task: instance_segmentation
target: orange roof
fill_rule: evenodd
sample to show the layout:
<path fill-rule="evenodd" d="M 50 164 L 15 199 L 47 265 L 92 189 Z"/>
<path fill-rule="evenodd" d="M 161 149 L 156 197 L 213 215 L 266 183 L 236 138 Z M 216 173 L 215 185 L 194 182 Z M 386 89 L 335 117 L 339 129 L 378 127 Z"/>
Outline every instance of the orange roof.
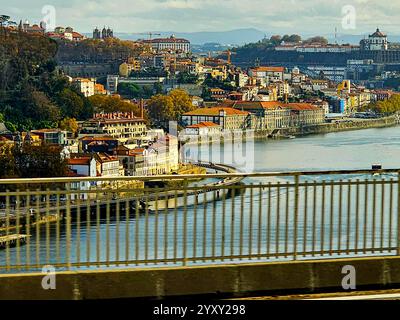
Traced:
<path fill-rule="evenodd" d="M 213 127 L 218 127 L 220 126 L 212 122 L 200 122 L 200 123 L 188 126 L 185 128 L 196 128 Z"/>
<path fill-rule="evenodd" d="M 266 66 L 262 66 L 250 69 L 256 72 L 284 72 L 285 68 L 283 67 L 275 67 Z"/>
<path fill-rule="evenodd" d="M 96 136 L 98 137 L 90 136 L 85 136 L 79 139 L 80 140 L 85 141 L 83 140 L 96 141 L 110 141 L 110 140 L 112 141 L 117 140 L 117 139 L 110 136 L 101 136 L 103 137 Z"/>
<path fill-rule="evenodd" d="M 218 88 L 212 88 L 211 87 L 210 92 L 218 92 L 222 91 L 225 92 L 225 90 Z"/>
<path fill-rule="evenodd" d="M 72 32 L 74 38 L 83 38 L 84 36 L 83 35 L 79 33 L 74 31 L 75 32 Z"/>
<path fill-rule="evenodd" d="M 98 153 L 97 155 L 99 159 L 99 160 L 101 163 L 110 162 L 119 161 L 118 158 L 118 157 L 111 156 L 104 153 Z"/>
<path fill-rule="evenodd" d="M 222 104 L 225 106 L 233 107 L 233 108 L 245 110 L 254 109 L 270 109 L 283 108 L 287 108 L 295 110 L 315 110 L 319 108 L 309 103 L 286 103 L 278 101 L 257 102 L 255 101 L 226 101 Z"/>
<path fill-rule="evenodd" d="M 71 165 L 89 165 L 91 160 L 91 157 L 79 157 L 81 158 L 76 158 L 68 159 L 68 164 Z"/>
<path fill-rule="evenodd" d="M 239 115 L 248 115 L 248 112 L 242 111 L 228 107 L 213 107 L 209 108 L 200 108 L 186 113 L 183 115 L 192 116 L 219 116 L 221 111 L 224 111 L 228 116 Z"/>

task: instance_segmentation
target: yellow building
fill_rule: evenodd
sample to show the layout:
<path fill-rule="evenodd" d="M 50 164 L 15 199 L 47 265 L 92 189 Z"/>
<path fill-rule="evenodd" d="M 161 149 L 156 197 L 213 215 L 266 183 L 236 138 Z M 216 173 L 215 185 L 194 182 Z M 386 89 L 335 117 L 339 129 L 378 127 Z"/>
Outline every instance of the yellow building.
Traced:
<path fill-rule="evenodd" d="M 97 114 L 91 119 L 82 124 L 81 134 L 88 135 L 107 135 L 117 139 L 123 143 L 133 139 L 140 139 L 146 135 L 146 123 L 144 119 L 136 117 L 133 113 L 127 112 L 119 112 L 113 113 Z"/>
<path fill-rule="evenodd" d="M 127 64 L 127 62 L 122 63 L 119 68 L 119 73 L 121 77 L 129 77 L 131 73 L 131 72 L 135 72 L 140 71 L 140 62 L 137 60 L 130 58 Z"/>

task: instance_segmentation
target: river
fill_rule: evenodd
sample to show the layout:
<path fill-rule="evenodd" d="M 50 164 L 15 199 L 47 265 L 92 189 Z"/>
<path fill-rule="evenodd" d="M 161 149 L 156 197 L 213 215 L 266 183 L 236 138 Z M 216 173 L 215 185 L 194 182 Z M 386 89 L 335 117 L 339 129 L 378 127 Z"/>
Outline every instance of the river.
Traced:
<path fill-rule="evenodd" d="M 230 255 L 242 255 L 249 252 L 253 253 L 280 252 L 285 245 L 289 253 L 293 248 L 293 235 L 292 216 L 284 216 L 284 212 L 273 212 L 268 215 L 267 200 L 275 209 L 277 199 L 275 191 L 270 194 L 264 189 L 254 189 L 253 195 L 249 190 L 233 199 L 228 199 L 225 205 L 220 201 L 196 207 L 190 206 L 185 215 L 182 209 L 154 214 L 142 215 L 136 220 L 132 212 L 127 220 L 122 212 L 118 221 L 112 216 L 108 224 L 105 220 L 77 223 L 73 222 L 71 230 L 71 243 L 67 245 L 67 230 L 63 224 L 57 232 L 55 225 L 51 225 L 47 234 L 44 227 L 37 233 L 34 229 L 30 241 L 29 252 L 27 245 L 21 246 L 19 252 L 14 248 L 10 248 L 8 259 L 5 250 L 0 251 L 0 264 L 4 266 L 7 260 L 12 264 L 36 263 L 40 266 L 69 261 L 73 263 L 90 261 L 94 263 L 133 260 L 171 259 L 170 265 L 180 265 L 172 260 L 187 257 Z M 400 168 L 400 127 L 385 128 L 339 132 L 320 135 L 313 135 L 283 140 L 261 140 L 207 145 L 197 146 L 191 145 L 185 152 L 190 158 L 197 157 L 203 160 L 237 166 L 239 170 L 248 172 L 305 171 L 343 169 L 369 169 L 373 163 L 382 164 L 384 168 Z M 375 233 L 366 229 L 359 235 L 349 228 L 347 238 L 343 238 L 341 224 L 355 225 L 356 221 L 365 222 L 353 216 L 353 202 L 347 217 L 338 216 L 338 207 L 332 209 L 332 230 L 325 230 L 327 222 L 318 218 L 314 221 L 315 233 L 311 239 L 311 216 L 299 218 L 300 230 L 304 230 L 298 236 L 298 244 L 309 250 L 316 240 L 315 247 L 321 246 L 321 250 L 330 250 L 334 241 L 340 247 L 346 240 L 357 245 L 370 242 L 375 243 L 375 238 L 381 241 L 380 246 L 391 246 L 396 219 L 392 218 L 392 212 L 387 212 L 389 205 L 384 208 L 383 218 L 365 220 L 368 229 L 371 223 L 382 223 L 383 227 Z M 336 196 L 326 203 L 326 213 L 329 217 L 329 205 L 335 206 Z M 318 243 L 325 233 L 327 238 L 331 237 L 331 243 Z M 261 229 L 257 225 L 256 212 L 260 209 Z M 289 194 L 291 200 L 288 206 L 289 211 L 293 210 L 293 194 Z M 381 201 L 389 203 L 388 188 Z M 350 198 L 355 198 L 355 187 L 348 194 Z M 256 179 L 248 182 L 259 183 L 263 179 Z M 242 216 L 238 210 L 242 205 L 244 209 Z M 316 204 L 316 210 L 321 211 L 321 204 Z M 369 209 L 374 205 L 368 197 Z M 364 194 L 365 189 L 361 186 L 360 194 Z M 284 184 L 286 179 L 277 179 Z M 289 240 L 284 240 L 285 231 Z M 186 243 L 182 242 L 183 236 L 187 239 Z M 298 209 L 303 211 L 304 203 Z M 347 189 L 343 189 L 344 198 Z M 396 194 L 396 186 L 392 191 Z M 184 225 L 188 228 L 183 232 Z M 258 208 L 261 199 L 262 206 Z"/>

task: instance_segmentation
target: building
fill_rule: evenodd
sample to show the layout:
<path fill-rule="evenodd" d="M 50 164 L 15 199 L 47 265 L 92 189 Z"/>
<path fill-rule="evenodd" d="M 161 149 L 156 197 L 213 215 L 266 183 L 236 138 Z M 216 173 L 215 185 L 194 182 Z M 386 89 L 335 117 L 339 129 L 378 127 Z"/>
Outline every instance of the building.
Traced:
<path fill-rule="evenodd" d="M 193 135 L 197 136 L 206 135 L 213 135 L 221 133 L 221 129 L 220 125 L 218 125 L 212 122 L 200 122 L 200 123 L 192 125 L 187 126 L 184 131 L 185 135 Z"/>
<path fill-rule="evenodd" d="M 104 27 L 101 32 L 97 27 L 96 27 L 93 32 L 93 39 L 97 39 L 98 40 L 102 39 L 113 38 L 114 36 L 113 30 L 108 27 L 107 29 Z"/>
<path fill-rule="evenodd" d="M 96 177 L 97 175 L 97 164 L 98 166 L 96 159 L 93 155 L 72 155 L 68 160 L 68 166 L 71 172 L 73 172 L 78 175 L 88 177 Z"/>
<path fill-rule="evenodd" d="M 121 175 L 120 166 L 119 160 L 118 157 L 109 155 L 105 153 L 96 153 L 97 160 L 99 164 L 97 168 L 98 174 L 102 177 L 117 177 Z"/>
<path fill-rule="evenodd" d="M 119 68 L 119 75 L 122 77 L 129 77 L 131 73 L 131 72 L 135 71 L 134 72 L 140 71 L 140 62 L 137 60 L 131 60 L 129 63 L 125 62 L 120 65 Z"/>
<path fill-rule="evenodd" d="M 94 136 L 86 136 L 79 139 L 79 145 L 78 149 L 80 153 L 102 153 L 113 154 L 117 148 L 119 143 L 117 139 L 107 136 L 99 137 L 101 136 L 92 137 Z"/>
<path fill-rule="evenodd" d="M 104 85 L 96 83 L 95 82 L 94 89 L 94 94 L 97 95 L 105 95 L 107 94 L 107 90 L 105 89 Z"/>
<path fill-rule="evenodd" d="M 282 67 L 281 67 L 259 66 L 261 67 L 250 68 L 249 71 L 249 76 L 254 78 L 258 80 L 261 84 L 267 84 L 267 85 L 272 82 L 278 82 L 278 81 L 282 82 L 285 70 L 285 69 L 286 68 Z"/>
<path fill-rule="evenodd" d="M 30 135 L 34 135 L 38 136 L 42 143 L 51 144 L 63 145 L 67 145 L 68 143 L 68 133 L 69 132 L 58 129 L 42 129 L 38 130 L 32 130 L 30 131 Z"/>
<path fill-rule="evenodd" d="M 325 109 L 307 103 L 287 103 L 275 101 L 266 102 L 244 101 L 228 101 L 223 104 L 225 106 L 229 106 L 238 110 L 246 111 L 254 115 L 252 119 L 252 128 L 257 129 L 270 130 L 282 128 L 293 127 L 323 123 L 325 119 Z"/>
<path fill-rule="evenodd" d="M 246 129 L 250 126 L 249 112 L 243 111 L 228 107 L 213 107 L 211 108 L 202 108 L 191 111 L 186 113 L 181 116 L 181 122 L 185 127 L 201 123 L 202 122 L 211 122 L 216 124 L 220 126 L 222 130 L 231 130 Z"/>
<path fill-rule="evenodd" d="M 75 156 L 75 157 L 68 159 L 68 166 L 69 170 L 68 177 L 74 178 L 85 177 L 97 177 L 97 166 L 98 164 L 94 156 Z M 81 192 L 84 191 L 89 191 L 92 186 L 96 186 L 96 182 L 86 181 L 75 181 L 67 184 L 67 188 L 73 191 L 79 191 L 79 193 L 72 193 L 70 196 L 73 201 L 78 199 L 82 200 L 86 200 L 90 197 L 88 192 Z"/>
<path fill-rule="evenodd" d="M 253 115 L 251 124 L 251 128 L 259 130 L 272 130 L 278 128 L 283 128 L 290 127 L 291 118 L 291 114 L 289 109 L 283 107 L 283 102 L 271 101 L 226 101 L 222 106 L 228 106 L 235 109 L 248 112 Z"/>
<path fill-rule="evenodd" d="M 320 124 L 325 122 L 325 113 L 324 109 L 310 104 L 304 103 L 291 103 L 283 105 L 291 111 L 291 127 L 299 127 L 303 126 Z"/>
<path fill-rule="evenodd" d="M 35 24 L 31 26 L 27 19 L 23 24 L 21 19 L 18 29 L 20 30 L 20 31 L 32 34 L 43 35 L 45 34 L 46 28 L 45 23 L 43 22 L 40 23 L 40 25 Z"/>
<path fill-rule="evenodd" d="M 116 93 L 117 93 L 118 89 L 119 76 L 117 75 L 107 75 L 107 89 L 111 94 Z"/>
<path fill-rule="evenodd" d="M 377 27 L 377 29 L 373 34 L 369 35 L 368 39 L 364 39 L 360 41 L 360 49 L 366 51 L 372 51 L 377 50 L 381 51 L 384 50 L 388 50 L 388 42 L 387 35 L 383 33 Z"/>
<path fill-rule="evenodd" d="M 89 97 L 95 95 L 95 86 L 96 82 L 94 79 L 80 78 L 76 78 L 72 80 L 73 85 L 75 85 L 85 97 Z"/>
<path fill-rule="evenodd" d="M 172 51 L 176 52 L 189 53 L 191 49 L 190 46 L 190 41 L 182 38 L 177 38 L 173 35 L 172 35 L 168 38 L 159 38 L 147 40 L 143 40 L 143 43 L 151 45 L 151 46 L 156 52 L 167 51 Z"/>
<path fill-rule="evenodd" d="M 96 113 L 93 118 L 83 123 L 80 132 L 81 137 L 85 135 L 104 136 L 106 135 L 118 139 L 122 144 L 132 139 L 140 139 L 146 136 L 146 123 L 144 119 L 137 117 L 131 112 L 118 112 L 114 113 Z"/>
<path fill-rule="evenodd" d="M 61 39 L 65 40 L 78 42 L 83 40 L 86 38 L 81 34 L 79 33 L 74 31 L 72 27 L 66 27 L 68 28 L 60 27 L 56 27 L 54 31 L 52 32 L 47 32 L 46 35 L 51 38 L 55 40 L 59 40 Z"/>
<path fill-rule="evenodd" d="M 220 88 L 210 88 L 209 91 L 211 99 L 219 101 L 225 100 L 227 98 L 227 94 L 226 91 Z"/>
<path fill-rule="evenodd" d="M 382 101 L 387 100 L 396 93 L 394 91 L 388 90 L 374 90 L 373 93 L 375 94 L 376 100 L 377 101 Z"/>
<path fill-rule="evenodd" d="M 116 153 L 121 165 L 124 167 L 125 175 L 130 176 L 144 176 L 162 174 L 169 174 L 177 171 L 179 167 L 178 140 L 175 136 L 167 135 L 153 141 L 147 148 L 138 147 L 130 149 L 125 146 L 118 146 Z"/>

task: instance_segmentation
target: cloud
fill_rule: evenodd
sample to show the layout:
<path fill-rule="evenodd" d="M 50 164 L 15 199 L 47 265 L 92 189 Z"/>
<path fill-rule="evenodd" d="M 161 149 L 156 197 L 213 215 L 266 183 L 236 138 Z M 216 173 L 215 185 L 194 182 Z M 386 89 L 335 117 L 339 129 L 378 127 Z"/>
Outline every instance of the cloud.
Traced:
<path fill-rule="evenodd" d="M 370 32 L 378 26 L 383 30 L 389 33 L 396 33 L 399 27 L 400 15 L 400 2 L 391 0 L 283 0 L 279 1 L 263 0 L 246 1 L 242 0 L 93 0 L 87 1 L 75 0 L 14 0 L 2 5 L 2 10 L 18 19 L 27 19 L 38 22 L 41 18 L 41 8 L 45 5 L 53 5 L 57 11 L 57 25 L 71 25 L 83 32 L 90 32 L 94 26 L 108 25 L 121 32 L 141 32 L 155 30 L 194 32 L 199 31 L 219 31 L 253 27 L 269 33 L 282 33 L 323 34 L 332 33 L 336 26 L 342 33 L 362 34 Z M 340 30 L 342 18 L 342 8 L 346 5 L 351 5 L 355 7 L 357 26 L 357 30 Z"/>

